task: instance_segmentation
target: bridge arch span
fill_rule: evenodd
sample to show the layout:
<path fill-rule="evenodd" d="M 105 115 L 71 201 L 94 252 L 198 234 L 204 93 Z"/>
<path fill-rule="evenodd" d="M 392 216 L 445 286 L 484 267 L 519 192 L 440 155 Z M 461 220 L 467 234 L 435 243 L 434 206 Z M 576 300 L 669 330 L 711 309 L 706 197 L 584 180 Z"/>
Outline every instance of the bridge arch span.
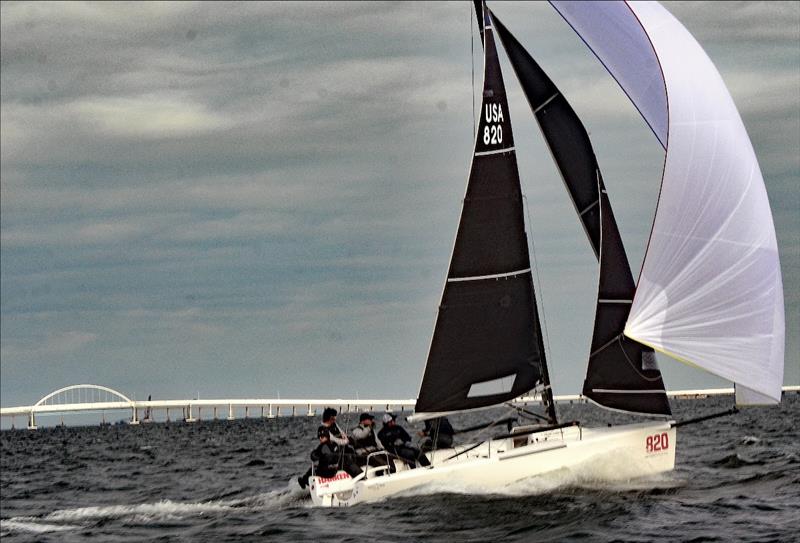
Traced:
<path fill-rule="evenodd" d="M 87 384 L 77 384 L 64 387 L 50 393 L 39 400 L 33 407 L 46 405 L 48 401 L 56 399 L 61 395 L 65 398 L 67 393 L 73 393 L 78 390 L 78 396 L 80 401 L 81 391 L 86 391 L 88 395 L 95 393 L 105 393 L 114 397 L 119 401 L 125 402 L 133 406 L 134 402 L 122 393 L 113 389 L 101 385 Z M 73 400 L 69 403 L 75 403 Z"/>

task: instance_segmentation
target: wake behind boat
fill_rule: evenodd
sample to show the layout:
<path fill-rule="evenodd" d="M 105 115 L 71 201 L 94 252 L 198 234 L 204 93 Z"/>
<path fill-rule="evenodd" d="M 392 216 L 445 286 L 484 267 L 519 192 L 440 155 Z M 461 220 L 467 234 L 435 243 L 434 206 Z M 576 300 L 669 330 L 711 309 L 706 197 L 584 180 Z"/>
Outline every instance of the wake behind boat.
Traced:
<path fill-rule="evenodd" d="M 676 430 L 654 349 L 736 383 L 738 405 L 779 403 L 782 383 L 784 330 L 782 285 L 773 223 L 756 157 L 730 95 L 703 50 L 681 24 L 659 4 L 559 2 L 551 3 L 609 69 L 642 114 L 666 153 L 661 195 L 639 283 L 635 284 L 588 133 L 562 93 L 504 25 L 481 2 L 475 2 L 484 45 L 484 78 L 480 118 L 461 216 L 413 420 L 435 419 L 454 413 L 498 406 L 532 390 L 543 399 L 539 425 L 521 426 L 487 440 L 428 453 L 431 466 L 412 469 L 401 459 L 370 465 L 354 478 L 343 470 L 328 478 L 312 475 L 309 486 L 313 503 L 322 506 L 344 506 L 385 498 L 416 487 L 444 482 L 496 490 L 532 477 L 576 467 L 611 454 L 626 464 L 625 477 L 652 475 L 674 469 Z M 559 422 L 555 411 L 534 288 L 510 114 L 496 47 L 497 37 L 503 44 L 600 264 L 595 322 L 583 394 L 604 408 L 661 418 L 655 421 L 605 428 L 585 428 L 577 422 Z"/>

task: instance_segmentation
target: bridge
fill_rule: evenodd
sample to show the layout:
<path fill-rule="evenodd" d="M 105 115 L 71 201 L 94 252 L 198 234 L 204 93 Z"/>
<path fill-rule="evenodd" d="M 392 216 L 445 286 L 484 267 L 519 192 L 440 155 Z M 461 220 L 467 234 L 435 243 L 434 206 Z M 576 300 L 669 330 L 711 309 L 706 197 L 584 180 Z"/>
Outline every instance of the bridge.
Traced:
<path fill-rule="evenodd" d="M 394 410 L 402 412 L 412 410 L 416 399 L 259 399 L 255 398 L 229 399 L 133 400 L 121 392 L 108 387 L 92 384 L 78 384 L 59 389 L 48 394 L 31 406 L 0 408 L 0 416 L 12 418 L 12 428 L 16 417 L 26 417 L 28 429 L 37 429 L 37 416 L 76 413 L 102 412 L 105 423 L 105 412 L 125 410 L 130 413 L 129 424 L 134 425 L 153 421 L 156 410 L 164 412 L 166 421 L 170 421 L 170 412 L 180 413 L 178 420 L 193 422 L 201 418 L 204 410 L 217 420 L 222 415 L 228 420 L 234 420 L 243 410 L 245 419 L 256 414 L 264 418 L 273 418 L 286 415 L 293 416 L 300 414 L 315 416 L 318 409 L 330 406 L 337 407 L 340 412 L 347 413 L 365 410 Z"/>
<path fill-rule="evenodd" d="M 36 419 L 37 415 L 53 415 L 75 413 L 101 412 L 105 423 L 105 411 L 130 411 L 129 424 L 136 425 L 154 421 L 153 413 L 157 410 L 165 412 L 165 420 L 170 422 L 170 410 L 181 413 L 177 421 L 194 422 L 202 418 L 203 409 L 215 419 L 222 415 L 228 420 L 235 420 L 243 411 L 245 419 L 255 415 L 262 418 L 273 418 L 281 416 L 315 416 L 318 410 L 325 407 L 336 407 L 340 413 L 353 413 L 363 411 L 389 411 L 412 412 L 417 400 L 413 399 L 233 399 L 133 400 L 124 394 L 109 387 L 91 384 L 79 384 L 65 387 L 49 393 L 34 404 L 27 406 L 0 408 L 0 417 L 11 417 L 13 428 L 15 417 L 26 417 L 28 429 L 37 429 Z M 670 397 L 683 399 L 704 398 L 717 395 L 733 395 L 734 388 L 671 391 L 666 394 Z M 581 395 L 564 395 L 554 397 L 556 403 L 586 403 L 587 399 Z M 520 406 L 540 403 L 541 399 L 538 395 L 518 397 L 513 403 Z M 783 392 L 800 394 L 800 386 L 785 386 Z"/>

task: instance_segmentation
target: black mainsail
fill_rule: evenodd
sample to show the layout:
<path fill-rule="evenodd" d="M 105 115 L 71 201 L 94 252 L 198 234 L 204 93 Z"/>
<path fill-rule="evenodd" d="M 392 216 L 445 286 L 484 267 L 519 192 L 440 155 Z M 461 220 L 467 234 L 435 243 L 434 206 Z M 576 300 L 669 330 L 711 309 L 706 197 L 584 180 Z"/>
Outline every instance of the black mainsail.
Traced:
<path fill-rule="evenodd" d="M 492 31 L 490 13 L 484 8 L 484 80 L 482 104 L 472 163 L 455 243 L 415 411 L 419 414 L 459 411 L 495 405 L 519 396 L 542 384 L 549 393 L 545 354 L 535 298 L 524 220 L 522 197 L 506 94 Z M 549 418 L 555 423 L 554 407 L 551 400 L 547 404 Z"/>
<path fill-rule="evenodd" d="M 600 262 L 600 276 L 594 328 L 586 380 L 582 394 L 602 406 L 623 411 L 652 415 L 671 415 L 662 378 L 652 349 L 624 336 L 623 331 L 635 290 L 635 285 L 619 231 L 608 200 L 600 171 L 587 131 L 567 100 L 538 64 L 499 20 L 493 16 L 495 27 L 546 141 L 592 247 Z"/>

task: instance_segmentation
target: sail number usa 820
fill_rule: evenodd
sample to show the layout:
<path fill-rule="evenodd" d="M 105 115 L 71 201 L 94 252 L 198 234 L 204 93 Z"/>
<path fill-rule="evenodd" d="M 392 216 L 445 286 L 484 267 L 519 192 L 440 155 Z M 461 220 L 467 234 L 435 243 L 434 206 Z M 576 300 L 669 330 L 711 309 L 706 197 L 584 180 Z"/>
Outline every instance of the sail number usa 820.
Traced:
<path fill-rule="evenodd" d="M 669 449 L 669 438 L 668 433 L 664 432 L 663 433 L 652 435 L 647 436 L 646 441 L 646 453 L 652 453 L 661 451 L 665 451 Z"/>
<path fill-rule="evenodd" d="M 503 140 L 502 124 L 490 124 L 493 123 L 502 123 L 504 119 L 502 104 L 496 103 L 487 103 L 485 106 L 485 120 L 486 124 L 483 131 L 483 141 L 485 145 L 501 144 Z"/>

